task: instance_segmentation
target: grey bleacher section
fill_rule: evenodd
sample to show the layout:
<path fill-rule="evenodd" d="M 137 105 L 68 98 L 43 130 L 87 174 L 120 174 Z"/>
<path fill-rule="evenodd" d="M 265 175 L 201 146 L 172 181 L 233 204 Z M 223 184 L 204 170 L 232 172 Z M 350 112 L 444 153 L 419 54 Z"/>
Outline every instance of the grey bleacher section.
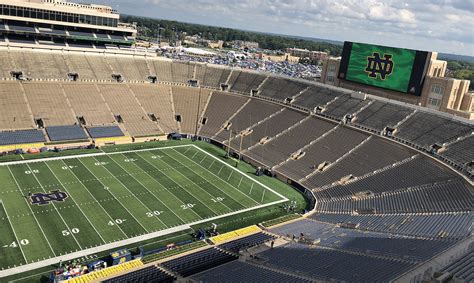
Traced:
<path fill-rule="evenodd" d="M 161 265 L 167 269 L 177 273 L 184 277 L 187 277 L 200 272 L 226 263 L 237 259 L 237 256 L 216 248 L 210 248 L 205 250 L 200 251 L 161 263 Z"/>
<path fill-rule="evenodd" d="M 381 132 L 386 127 L 392 127 L 396 125 L 414 111 L 412 109 L 394 104 L 387 103 L 379 101 L 376 101 L 370 105 L 359 113 L 356 116 L 355 124 L 362 126 L 364 128 L 377 132 Z"/>
<path fill-rule="evenodd" d="M 202 125 L 199 134 L 207 137 L 211 137 L 217 133 L 221 128 L 226 121 L 239 109 L 244 105 L 249 98 L 240 96 L 232 95 L 222 92 L 214 91 L 212 95 L 203 117 L 207 119 L 206 124 Z"/>
<path fill-rule="evenodd" d="M 306 219 L 301 220 L 271 229 L 271 232 L 289 238 L 294 235 L 298 237 L 302 233 L 305 239 L 318 240 L 318 245 L 321 246 L 370 255 L 377 255 L 397 259 L 401 259 L 413 261 L 425 261 L 453 245 L 456 241 L 437 239 L 419 239 L 403 236 L 399 236 L 383 233 L 363 231 L 341 228 L 334 225 Z"/>
<path fill-rule="evenodd" d="M 198 282 L 215 283 L 228 282 L 226 283 L 239 282 L 250 282 L 273 283 L 308 283 L 312 281 L 294 275 L 273 270 L 249 263 L 238 261 L 234 261 L 218 267 L 195 275 L 191 278 Z"/>
<path fill-rule="evenodd" d="M 0 145 L 22 144 L 37 143 L 46 142 L 43 132 L 40 130 L 30 129 L 32 130 L 24 130 L 12 131 L 0 132 Z"/>
<path fill-rule="evenodd" d="M 81 140 L 85 140 L 89 139 L 85 132 L 80 126 L 76 125 L 71 125 L 73 126 L 56 126 L 46 127 L 46 131 L 51 141 L 64 141 Z"/>
<path fill-rule="evenodd" d="M 248 236 L 229 242 L 217 246 L 221 249 L 234 253 L 238 254 L 240 251 L 248 249 L 262 244 L 271 240 L 275 239 L 275 237 L 271 235 L 264 233 L 260 233 L 262 232 Z"/>
<path fill-rule="evenodd" d="M 292 105 L 297 105 L 306 109 L 312 110 L 318 106 L 323 106 L 337 97 L 344 94 L 322 86 L 316 86 L 312 85 L 307 91 L 305 91 L 293 101 Z"/>
<path fill-rule="evenodd" d="M 200 65 L 196 65 L 196 78 L 201 86 L 211 87 L 220 89 L 221 84 L 225 84 L 230 74 L 231 70 L 227 68 L 223 68 L 213 67 L 209 65 L 204 66 Z"/>
<path fill-rule="evenodd" d="M 258 100 L 253 100 L 239 111 L 230 121 L 232 124 L 230 128 L 233 132 L 239 132 L 246 129 L 255 124 L 261 121 L 267 117 L 281 110 L 282 106 L 275 105 L 270 103 Z M 228 131 L 222 131 L 213 138 L 219 141 L 224 141 L 228 139 L 229 135 Z"/>
<path fill-rule="evenodd" d="M 285 78 L 269 77 L 263 84 L 260 89 L 261 89 L 259 95 L 267 97 L 281 101 L 283 101 L 287 98 L 290 98 L 298 94 L 302 91 L 306 89 L 309 85 L 305 84 L 301 82 Z"/>
<path fill-rule="evenodd" d="M 314 192 L 318 199 L 326 199 L 347 197 L 362 192 L 369 192 L 373 194 L 380 194 L 400 190 L 405 188 L 416 187 L 425 184 L 439 182 L 443 182 L 448 180 L 457 178 L 454 174 L 436 162 L 425 157 L 418 156 L 405 162 L 400 163 L 395 166 L 374 174 L 369 175 L 346 184 L 340 184 L 327 188 L 323 190 Z"/>
<path fill-rule="evenodd" d="M 440 272 L 445 273 L 449 273 L 453 275 L 455 282 L 463 282 L 467 283 L 470 282 L 474 282 L 474 249 L 471 247 L 470 251 L 447 266 L 443 268 Z"/>
<path fill-rule="evenodd" d="M 8 23 L 9 30 L 12 31 L 16 31 L 32 33 L 36 33 L 35 27 L 33 26 L 24 25 L 18 24 Z"/>
<path fill-rule="evenodd" d="M 137 282 L 149 282 L 170 283 L 174 282 L 176 278 L 157 267 L 158 266 L 148 266 L 144 268 L 109 279 L 105 280 L 101 282 L 108 283 Z"/>
<path fill-rule="evenodd" d="M 263 145 L 260 144 L 250 150 L 246 155 L 270 167 L 278 164 L 290 157 L 291 154 L 297 151 L 336 126 L 334 124 L 318 118 L 309 117 L 292 128 Z"/>
<path fill-rule="evenodd" d="M 316 188 L 331 184 L 343 178 L 351 175 L 354 177 L 358 177 L 401 161 L 409 157 L 415 155 L 413 151 L 407 148 L 384 139 L 378 138 L 373 136 L 351 152 L 343 157 L 338 161 L 332 164 L 326 169 L 324 171 L 320 171 L 308 178 L 303 184 L 310 188 Z"/>
<path fill-rule="evenodd" d="M 186 84 L 191 80 L 193 79 L 194 75 L 194 67 L 195 65 L 193 63 L 185 62 L 174 61 L 171 65 L 171 70 L 172 74 L 173 82 L 183 83 Z"/>
<path fill-rule="evenodd" d="M 358 215 L 318 213 L 309 217 L 322 222 L 337 224 L 352 224 L 357 225 L 357 229 L 362 230 L 375 231 L 403 235 L 432 238 L 462 239 L 470 235 L 472 231 L 472 222 L 473 212 L 450 212 L 448 213 L 407 214 Z"/>
<path fill-rule="evenodd" d="M 407 261 L 395 259 L 389 259 L 344 252 L 337 250 L 325 249 L 317 247 L 313 248 L 300 244 L 292 244 L 268 250 L 258 254 L 258 257 L 269 260 L 263 264 L 283 271 L 287 270 L 316 279 L 327 281 L 332 279 L 337 281 L 354 282 L 387 282 L 395 278 L 412 267 L 413 263 Z"/>
<path fill-rule="evenodd" d="M 246 149 L 259 143 L 262 138 L 267 137 L 271 138 L 275 136 L 283 131 L 287 129 L 296 123 L 304 119 L 306 115 L 302 113 L 289 109 L 284 108 L 281 112 L 276 113 L 275 115 L 259 124 L 251 128 L 251 134 L 245 135 L 242 139 L 242 149 Z M 240 144 L 241 137 L 239 136 L 232 140 L 231 144 L 235 145 Z"/>
<path fill-rule="evenodd" d="M 474 160 L 474 135 L 472 135 L 458 142 L 456 142 L 448 146 L 445 151 L 442 152 L 441 155 L 454 162 L 464 166 L 464 165 L 473 166 Z"/>
<path fill-rule="evenodd" d="M 230 76 L 228 83 L 230 87 L 231 91 L 234 91 L 246 94 L 250 94 L 250 91 L 258 88 L 265 78 L 265 76 L 259 74 L 241 71 L 234 70 Z"/>
<path fill-rule="evenodd" d="M 360 109 L 368 104 L 371 101 L 367 99 L 365 100 L 361 100 L 357 98 L 354 98 L 348 95 L 341 96 L 333 102 L 328 105 L 323 112 L 324 115 L 341 120 L 343 118 L 348 114 L 353 114 L 360 110 Z"/>
<path fill-rule="evenodd" d="M 101 126 L 97 127 L 88 127 L 87 130 L 91 138 L 102 138 L 115 137 L 119 137 L 124 136 L 124 134 L 120 128 L 121 127 L 115 126 Z"/>
<path fill-rule="evenodd" d="M 469 211 L 474 205 L 474 196 L 472 191 L 466 186 L 462 180 L 455 180 L 436 184 L 428 184 L 388 193 L 383 193 L 379 195 L 357 198 L 348 197 L 343 199 L 335 199 L 331 201 L 327 201 L 319 200 L 317 210 L 323 212 L 346 213 L 352 213 L 358 211 L 363 211 L 372 210 L 376 213 L 380 214 L 401 213 L 419 213 Z"/>
<path fill-rule="evenodd" d="M 77 36 L 90 37 L 94 37 L 94 35 L 90 32 L 86 32 L 76 31 L 72 29 L 69 29 L 68 31 L 71 36 Z"/>
<path fill-rule="evenodd" d="M 428 148 L 435 144 L 442 144 L 458 137 L 474 131 L 474 126 L 472 125 L 464 124 L 458 121 L 425 112 L 417 112 L 401 125 L 397 130 L 395 137 L 402 139 L 424 148 Z"/>
<path fill-rule="evenodd" d="M 365 140 L 369 136 L 367 134 L 344 127 L 338 127 L 333 131 L 331 131 L 302 151 L 306 154 L 304 156 L 298 159 L 291 159 L 275 170 L 294 180 L 298 180 L 307 176 L 312 173 L 317 169 L 318 165 L 324 162 L 332 163 L 349 151 Z"/>

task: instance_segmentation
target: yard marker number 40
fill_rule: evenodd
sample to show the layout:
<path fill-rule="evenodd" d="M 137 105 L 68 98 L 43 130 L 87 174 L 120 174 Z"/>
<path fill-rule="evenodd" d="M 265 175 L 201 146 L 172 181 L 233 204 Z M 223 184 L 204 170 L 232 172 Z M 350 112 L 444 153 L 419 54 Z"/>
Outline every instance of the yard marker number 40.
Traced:
<path fill-rule="evenodd" d="M 4 245 L 3 248 L 15 248 L 19 247 L 18 243 L 16 241 L 12 242 L 12 243 L 8 245 Z M 27 239 L 23 239 L 19 241 L 20 245 L 25 246 L 29 244 L 29 240 Z"/>

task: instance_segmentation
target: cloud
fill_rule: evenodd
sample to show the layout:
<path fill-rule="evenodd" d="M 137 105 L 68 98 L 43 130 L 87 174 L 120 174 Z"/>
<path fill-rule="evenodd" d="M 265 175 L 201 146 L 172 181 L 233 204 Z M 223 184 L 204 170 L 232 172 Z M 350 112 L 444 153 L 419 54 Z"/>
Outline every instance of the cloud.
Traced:
<path fill-rule="evenodd" d="M 267 32 L 341 40 L 364 41 L 381 44 L 387 44 L 438 51 L 474 55 L 474 0 L 415 0 L 411 1 L 397 0 L 220 0 L 95 0 L 118 8 L 123 13 L 207 24 Z"/>

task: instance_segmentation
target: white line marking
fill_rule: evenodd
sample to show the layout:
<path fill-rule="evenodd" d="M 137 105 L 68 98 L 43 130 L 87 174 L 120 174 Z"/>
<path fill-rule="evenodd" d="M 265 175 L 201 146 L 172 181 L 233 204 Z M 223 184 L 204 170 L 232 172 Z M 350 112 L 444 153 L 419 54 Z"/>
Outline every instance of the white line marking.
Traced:
<path fill-rule="evenodd" d="M 22 244 L 21 244 L 19 239 L 15 231 L 14 227 L 11 222 L 9 217 L 8 214 L 7 210 L 3 202 L 4 201 L 0 199 L 0 204 L 1 204 L 3 209 L 5 212 L 5 214 L 10 226 L 11 227 L 15 237 L 16 242 L 18 245 L 20 249 L 26 264 L 28 264 L 28 260 L 27 260 L 23 250 L 22 248 Z"/>
<path fill-rule="evenodd" d="M 0 166 L 15 165 L 29 163 L 36 163 L 40 162 L 58 160 L 77 159 L 89 157 L 109 155 L 114 155 L 118 154 L 138 152 L 149 151 L 153 151 L 162 149 L 173 148 L 187 147 L 192 145 L 188 145 L 187 144 L 183 145 L 169 146 L 166 147 L 154 148 L 134 150 L 123 151 L 106 153 L 106 152 L 95 153 L 89 154 L 75 155 L 59 157 L 54 157 L 35 159 L 27 160 L 15 161 L 0 163 Z"/>
<path fill-rule="evenodd" d="M 87 216 L 83 211 L 76 201 L 74 199 L 72 195 L 66 187 L 67 186 L 63 185 L 61 181 L 50 167 L 47 162 L 44 162 L 44 163 L 48 168 L 54 176 L 60 183 L 62 186 L 68 193 L 71 198 L 75 204 L 79 209 L 89 223 L 93 228 L 98 235 L 104 243 L 105 244 L 106 242 Z"/>
<path fill-rule="evenodd" d="M 24 199 L 32 215 L 41 231 L 51 250 L 54 256 L 56 256 L 56 255 L 51 245 L 44 232 L 35 215 L 30 205 L 26 199 Z M 23 195 L 23 192 L 21 188 L 18 183 L 17 179 L 16 178 L 13 174 L 10 167 L 8 165 L 7 167 L 16 184 L 20 191 L 21 195 Z"/>

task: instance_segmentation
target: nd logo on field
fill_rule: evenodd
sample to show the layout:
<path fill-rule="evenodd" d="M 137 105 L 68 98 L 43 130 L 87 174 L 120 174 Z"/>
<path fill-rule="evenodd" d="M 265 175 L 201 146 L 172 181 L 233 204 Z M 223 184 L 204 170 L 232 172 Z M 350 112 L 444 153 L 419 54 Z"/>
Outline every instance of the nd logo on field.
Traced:
<path fill-rule="evenodd" d="M 50 193 L 37 193 L 30 195 L 30 200 L 32 204 L 41 205 L 45 205 L 49 204 L 54 201 L 55 202 L 62 202 L 68 197 L 67 193 L 63 192 L 56 190 L 58 191 L 50 191 Z"/>
<path fill-rule="evenodd" d="M 392 55 L 388 54 L 384 54 L 383 59 L 381 58 L 379 53 L 377 52 L 373 52 L 373 56 L 371 56 L 367 57 L 367 66 L 365 70 L 369 74 L 368 76 L 372 78 L 376 79 L 378 75 L 380 75 L 380 79 L 384 80 L 388 77 L 387 76 L 391 75 L 393 71 L 394 63 L 392 60 Z"/>

